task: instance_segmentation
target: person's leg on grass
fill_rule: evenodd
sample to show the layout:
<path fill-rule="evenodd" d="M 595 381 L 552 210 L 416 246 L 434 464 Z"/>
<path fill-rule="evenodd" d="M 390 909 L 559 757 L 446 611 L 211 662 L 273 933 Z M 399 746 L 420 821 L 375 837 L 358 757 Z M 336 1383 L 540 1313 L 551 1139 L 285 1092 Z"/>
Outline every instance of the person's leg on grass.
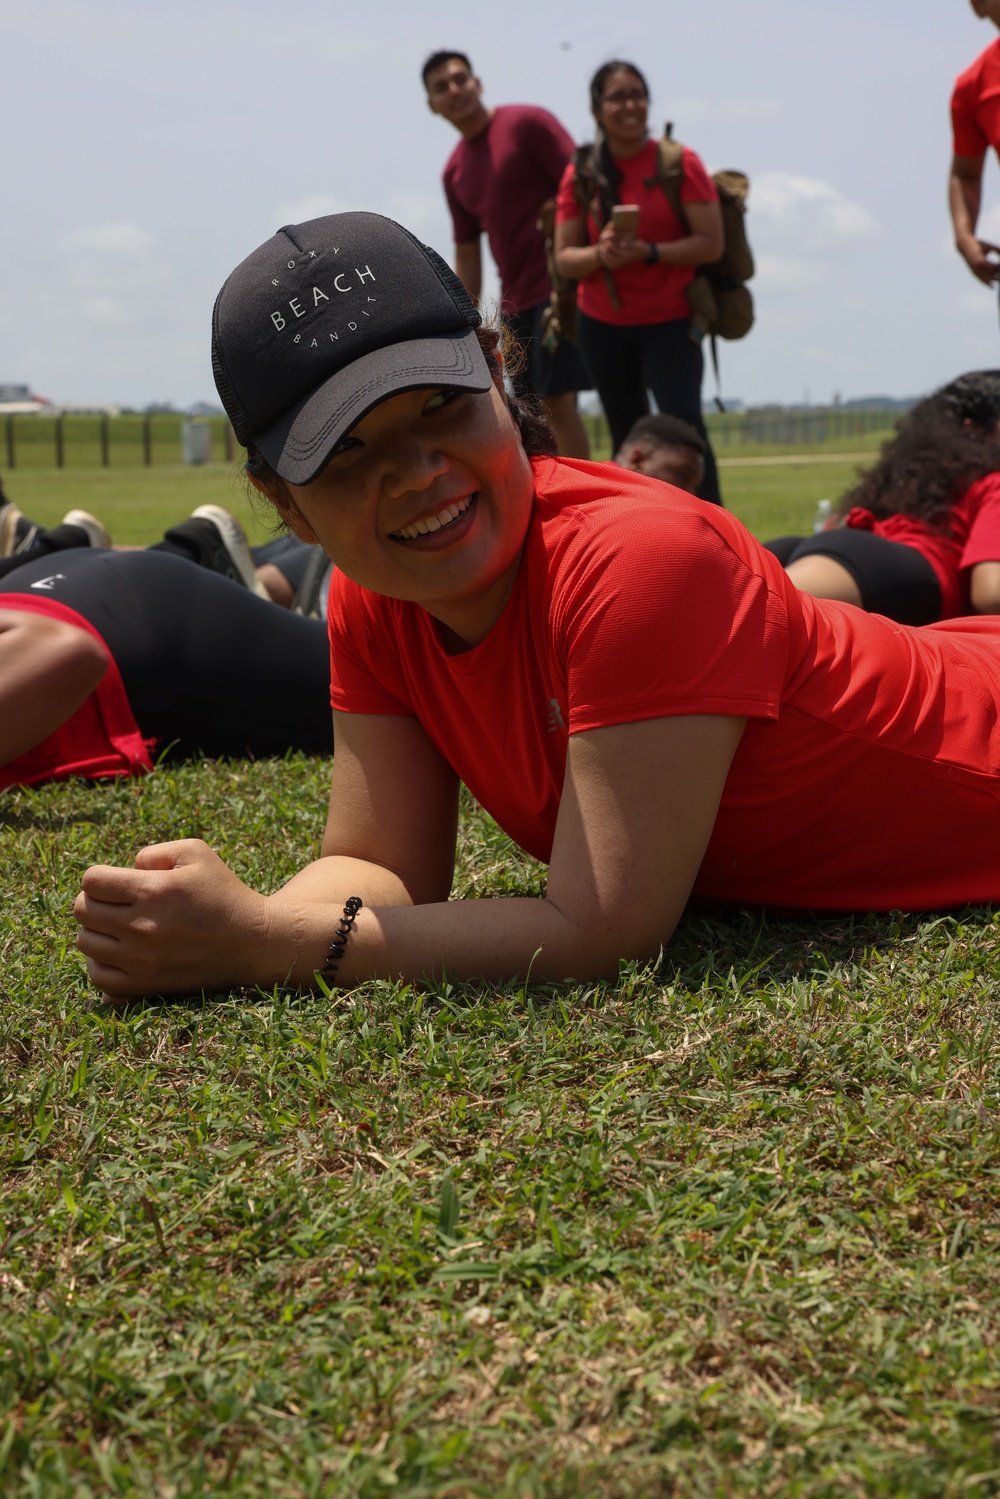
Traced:
<path fill-rule="evenodd" d="M 701 394 L 704 366 L 702 346 L 690 339 L 690 319 L 677 319 L 644 327 L 639 330 L 644 378 L 661 412 L 680 417 L 694 426 L 704 440 L 707 449 L 705 475 L 698 493 L 699 498 L 718 504 L 722 503 L 716 460 L 702 415 Z"/>
<path fill-rule="evenodd" d="M 67 721 L 92 693 L 108 669 L 108 657 L 100 642 L 87 632 L 71 624 L 36 614 L 3 608 L 3 597 L 0 593 L 0 766 L 28 752 Z"/>
<path fill-rule="evenodd" d="M 319 549 L 291 535 L 284 535 L 262 545 L 250 548 L 258 580 L 264 585 L 273 602 L 285 608 L 292 608 L 313 556 Z"/>
<path fill-rule="evenodd" d="M 57 573 L 48 559 L 36 559 L 0 583 L 0 610 L 5 592 L 27 592 L 43 582 L 45 596 L 77 612 L 98 632 L 116 664 L 136 722 L 144 738 L 157 740 L 159 751 L 176 758 L 201 752 L 211 756 L 270 756 L 292 751 L 331 753 L 332 721 L 329 697 L 329 645 L 325 624 L 274 607 L 234 582 L 182 558 L 151 549 L 115 553 L 80 549 L 63 553 Z"/>
<path fill-rule="evenodd" d="M 620 449 L 635 422 L 649 410 L 636 329 L 604 323 L 578 312 L 578 336 L 580 348 L 597 390 L 610 430 L 612 454 Z"/>
<path fill-rule="evenodd" d="M 798 589 L 813 596 L 848 602 L 901 623 L 920 626 L 941 618 L 942 588 L 930 562 L 913 548 L 858 528 L 840 527 L 802 539 L 784 564 L 789 578 Z"/>

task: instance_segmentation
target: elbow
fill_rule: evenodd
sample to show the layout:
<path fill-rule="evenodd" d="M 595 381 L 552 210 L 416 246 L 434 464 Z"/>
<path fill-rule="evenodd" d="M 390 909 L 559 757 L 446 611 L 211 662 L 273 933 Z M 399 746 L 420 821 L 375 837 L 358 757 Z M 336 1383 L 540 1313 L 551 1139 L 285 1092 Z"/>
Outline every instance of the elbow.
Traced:
<path fill-rule="evenodd" d="M 542 949 L 535 971 L 544 971 L 552 980 L 580 982 L 616 981 L 622 962 L 648 964 L 657 960 L 673 934 L 677 921 L 653 929 L 650 925 L 621 924 L 607 925 L 602 929 L 599 919 L 574 922 L 561 913 L 565 928 L 560 941 Z"/>
<path fill-rule="evenodd" d="M 701 236 L 702 244 L 699 251 L 698 264 L 712 264 L 721 259 L 725 248 L 723 232 L 721 225 L 716 229 Z"/>

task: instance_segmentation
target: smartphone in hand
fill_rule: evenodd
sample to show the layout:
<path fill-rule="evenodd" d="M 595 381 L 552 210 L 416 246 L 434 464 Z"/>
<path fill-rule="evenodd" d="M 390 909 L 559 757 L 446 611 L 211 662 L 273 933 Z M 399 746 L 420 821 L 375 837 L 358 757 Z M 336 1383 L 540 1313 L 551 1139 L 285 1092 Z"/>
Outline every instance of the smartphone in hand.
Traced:
<path fill-rule="evenodd" d="M 640 209 L 638 205 L 625 205 L 619 204 L 613 206 L 611 217 L 612 225 L 616 233 L 623 235 L 634 235 L 638 232 Z"/>

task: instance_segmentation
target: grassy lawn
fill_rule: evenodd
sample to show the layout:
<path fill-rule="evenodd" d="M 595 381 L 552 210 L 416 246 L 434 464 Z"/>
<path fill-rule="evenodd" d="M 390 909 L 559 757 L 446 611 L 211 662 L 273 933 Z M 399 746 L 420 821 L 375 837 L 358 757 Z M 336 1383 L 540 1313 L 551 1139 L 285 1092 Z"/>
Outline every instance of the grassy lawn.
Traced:
<path fill-rule="evenodd" d="M 1 819 L 7 881 L 2 933 L 0 1291 L 0 1490 L 6 1495 L 795 1495 L 988 1495 L 1000 1488 L 997 1043 L 999 919 L 979 910 L 939 919 L 776 919 L 690 912 L 660 971 L 625 971 L 615 987 L 369 986 L 325 1000 L 263 993 L 109 1014 L 89 989 L 71 942 L 70 904 L 83 868 L 94 859 L 128 860 L 139 843 L 181 833 L 204 834 L 249 878 L 271 888 L 317 847 L 326 767 L 295 759 L 281 764 L 187 766 L 134 786 L 60 786 L 5 797 Z M 471 807 L 464 822 L 460 891 L 537 892 L 542 875 Z"/>
<path fill-rule="evenodd" d="M 689 912 L 660 969 L 625 969 L 615 986 L 369 986 L 327 998 L 255 993 L 111 1013 L 90 989 L 72 942 L 71 902 L 89 862 L 129 862 L 138 846 L 167 837 L 203 835 L 253 883 L 270 890 L 317 850 L 328 766 L 295 760 L 169 768 L 140 784 L 51 786 L 0 800 L 5 899 L 0 915 L 0 1494 L 18 1499 L 118 1495 L 154 1499 L 522 1496 L 980 1497 L 1000 1493 L 1000 1042 L 1000 915 L 978 909 L 936 918 L 764 918 L 754 913 Z M 118 539 L 145 541 L 203 501 L 242 504 L 230 471 L 219 468 L 10 475 L 10 495 L 45 520 L 81 503 L 110 519 Z M 725 468 L 726 500 L 761 535 L 808 525 L 818 500 L 850 482 L 853 463 Z M 455 893 L 538 893 L 544 875 L 468 803 Z"/>
<path fill-rule="evenodd" d="M 149 468 L 19 469 L 3 475 L 6 491 L 25 513 L 47 525 L 55 525 L 67 510 L 78 507 L 92 512 L 105 522 L 116 542 L 146 545 L 159 539 L 164 529 L 189 515 L 199 504 L 219 503 L 240 516 L 254 542 L 268 540 L 274 524 L 266 506 L 249 500 L 239 466 L 220 463 L 201 467 L 167 466 Z M 761 539 L 811 528 L 819 498 L 838 498 L 852 483 L 861 458 L 852 457 L 831 461 L 822 448 L 769 449 L 750 445 L 720 450 L 722 487 L 726 503 Z M 861 454 L 871 449 L 857 439 L 854 451 Z M 784 461 L 772 465 L 759 461 L 770 456 Z"/>

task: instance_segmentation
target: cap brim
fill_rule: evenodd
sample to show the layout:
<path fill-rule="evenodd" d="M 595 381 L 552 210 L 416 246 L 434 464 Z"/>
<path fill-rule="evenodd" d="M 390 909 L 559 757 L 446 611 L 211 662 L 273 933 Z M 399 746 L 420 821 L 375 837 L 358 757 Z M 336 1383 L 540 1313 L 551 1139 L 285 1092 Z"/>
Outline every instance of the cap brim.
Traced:
<path fill-rule="evenodd" d="M 390 396 L 414 389 L 439 386 L 485 393 L 493 382 L 474 327 L 459 333 L 427 337 L 394 344 L 362 356 L 309 393 L 278 420 L 253 439 L 265 459 L 282 479 L 297 486 L 310 483 L 324 466 L 338 442 L 372 408 Z"/>

